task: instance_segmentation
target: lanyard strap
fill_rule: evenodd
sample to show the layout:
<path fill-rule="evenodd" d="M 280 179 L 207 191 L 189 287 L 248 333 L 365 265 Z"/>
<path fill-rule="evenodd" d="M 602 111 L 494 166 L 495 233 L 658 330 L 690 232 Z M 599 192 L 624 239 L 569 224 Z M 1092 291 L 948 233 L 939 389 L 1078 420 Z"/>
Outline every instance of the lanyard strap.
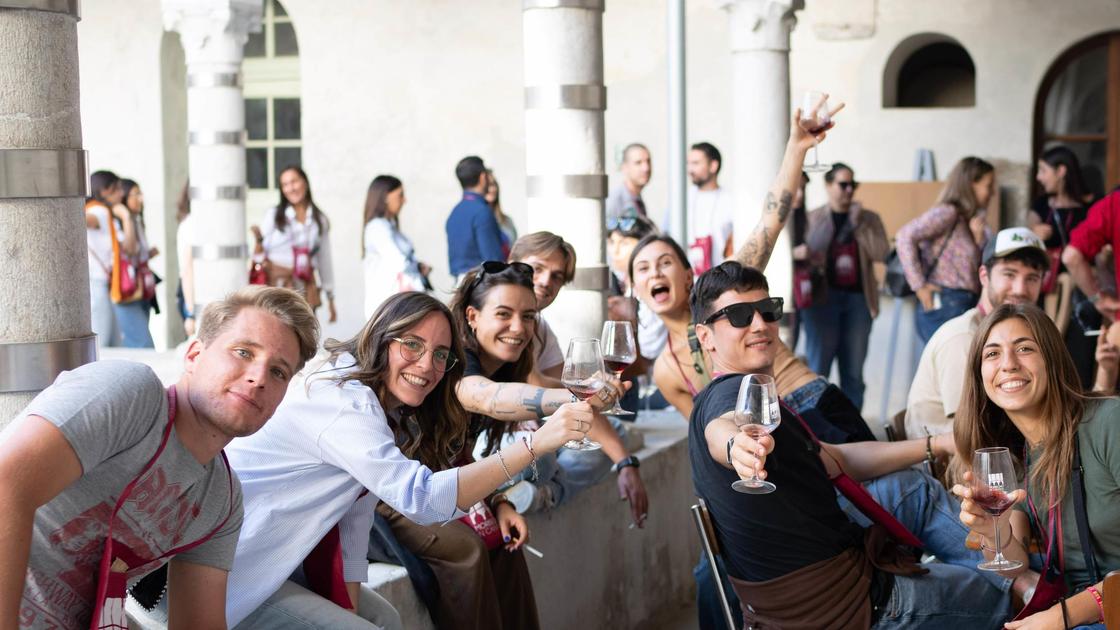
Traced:
<path fill-rule="evenodd" d="M 108 544 L 113 544 L 113 525 L 119 511 L 140 480 L 153 466 L 166 447 L 175 419 L 177 407 L 177 391 L 173 386 L 167 389 L 168 409 L 168 422 L 157 450 L 140 472 L 124 489 L 118 499 L 110 516 L 106 536 Z M 162 559 L 172 555 L 188 551 L 207 541 L 223 528 L 232 515 L 233 505 L 232 472 L 226 454 L 222 450 L 221 455 L 227 471 L 227 478 L 229 486 L 230 506 L 226 516 L 221 523 L 205 536 L 191 543 L 173 548 L 156 557 L 149 560 L 149 562 Z"/>
<path fill-rule="evenodd" d="M 1079 438 L 1076 432 L 1073 438 L 1073 455 L 1071 491 L 1075 510 L 1075 523 L 1086 569 L 1089 573 L 1090 580 L 1095 584 L 1102 579 L 1092 546 L 1086 508 L 1086 500 L 1084 482 L 1084 471 L 1080 455 Z M 1060 506 L 1056 496 L 1056 491 L 1052 489 L 1048 516 L 1049 528 L 1047 559 L 1048 564 L 1056 540 L 1057 557 L 1059 564 L 1063 563 L 1063 546 Z M 1041 524 L 1038 514 L 1028 489 L 1027 498 L 1033 520 Z M 1024 461 L 1029 474 L 1030 467 L 1029 452 L 1024 444 Z M 1025 480 L 1024 487 L 1029 483 Z"/>

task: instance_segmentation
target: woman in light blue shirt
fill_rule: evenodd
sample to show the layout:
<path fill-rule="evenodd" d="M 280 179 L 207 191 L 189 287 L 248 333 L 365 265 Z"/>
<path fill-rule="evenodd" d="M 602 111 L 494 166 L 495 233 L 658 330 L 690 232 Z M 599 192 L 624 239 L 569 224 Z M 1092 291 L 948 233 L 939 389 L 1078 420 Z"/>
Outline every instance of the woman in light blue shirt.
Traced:
<path fill-rule="evenodd" d="M 464 445 L 469 419 L 456 397 L 455 388 L 463 373 L 464 353 L 447 306 L 424 293 L 408 292 L 389 297 L 357 335 L 346 342 L 330 340 L 325 344 L 329 357 L 292 385 L 276 413 L 261 431 L 236 441 L 226 451 L 243 487 L 245 517 L 228 587 L 227 620 L 239 628 L 275 628 L 291 617 L 306 618 L 313 628 L 369 628 L 369 624 L 347 612 L 367 574 L 366 550 L 376 504 L 381 500 L 417 523 L 432 524 L 457 518 L 541 454 L 554 451 L 567 440 L 582 437 L 592 418 L 588 405 L 571 403 L 542 427 L 533 442 L 509 446 L 486 458 L 463 467 L 434 470 L 409 457 L 454 462 Z M 345 593 L 330 606 L 287 579 L 319 544 L 333 541 L 341 561 Z M 360 611 L 383 625 L 394 622 L 391 607 L 387 615 Z"/>

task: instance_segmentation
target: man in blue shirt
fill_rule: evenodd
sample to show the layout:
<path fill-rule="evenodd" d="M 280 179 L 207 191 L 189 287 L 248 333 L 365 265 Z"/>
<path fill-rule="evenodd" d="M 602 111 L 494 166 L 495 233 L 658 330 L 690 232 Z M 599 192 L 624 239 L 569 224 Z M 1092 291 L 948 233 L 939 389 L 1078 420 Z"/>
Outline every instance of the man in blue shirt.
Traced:
<path fill-rule="evenodd" d="M 483 198 L 489 183 L 489 175 L 482 159 L 476 156 L 469 156 L 462 159 L 456 167 L 456 175 L 463 189 L 463 198 L 453 209 L 445 225 L 448 247 L 449 271 L 457 278 L 472 268 L 487 260 L 504 261 L 505 257 L 501 244 L 501 232 L 492 208 Z"/>

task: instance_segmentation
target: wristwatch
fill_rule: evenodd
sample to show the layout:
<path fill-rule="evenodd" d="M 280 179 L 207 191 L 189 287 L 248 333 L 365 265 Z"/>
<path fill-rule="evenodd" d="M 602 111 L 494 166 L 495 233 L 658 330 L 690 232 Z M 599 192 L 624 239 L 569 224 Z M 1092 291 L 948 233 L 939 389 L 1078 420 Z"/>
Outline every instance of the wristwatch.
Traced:
<path fill-rule="evenodd" d="M 616 463 L 611 468 L 612 472 L 617 472 L 626 467 L 640 468 L 640 461 L 638 457 L 634 455 L 630 455 Z"/>

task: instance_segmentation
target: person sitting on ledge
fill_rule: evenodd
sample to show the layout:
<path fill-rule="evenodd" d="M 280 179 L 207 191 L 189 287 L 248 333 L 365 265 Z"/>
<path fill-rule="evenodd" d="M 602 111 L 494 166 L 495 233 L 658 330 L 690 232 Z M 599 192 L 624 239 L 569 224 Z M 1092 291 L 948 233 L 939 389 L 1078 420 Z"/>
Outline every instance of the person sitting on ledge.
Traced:
<path fill-rule="evenodd" d="M 319 330 L 314 314 L 302 297 L 286 288 L 245 287 L 207 306 L 197 337 L 187 347 L 183 376 L 166 390 L 150 367 L 126 361 L 98 361 L 63 373 L 25 408 L 0 436 L 0 504 L 5 526 L 0 545 L 0 628 L 48 629 L 128 627 L 124 616 L 125 584 L 146 575 L 170 559 L 169 620 L 172 628 L 226 628 L 227 581 L 243 519 L 241 486 L 221 452 L 235 438 L 253 434 L 268 422 L 284 397 L 290 379 L 315 352 Z"/>
<path fill-rule="evenodd" d="M 956 503 L 934 479 L 909 467 L 930 455 L 954 448 L 949 436 L 900 442 L 864 442 L 836 445 L 818 442 L 794 410 L 782 404 L 780 425 L 771 434 L 755 440 L 737 428 L 734 418 L 739 388 L 745 374 L 773 375 L 781 299 L 771 298 L 763 273 L 731 260 L 700 276 L 690 298 L 699 343 L 711 356 L 714 379 L 698 394 L 689 423 L 689 450 L 696 493 L 707 502 L 728 574 L 743 605 L 745 623 L 788 630 L 827 628 L 892 628 L 997 627 L 1009 614 L 1008 580 L 975 570 L 981 555 L 964 547 L 967 530 L 954 518 Z M 843 471 L 866 484 L 867 492 L 942 562 L 918 566 L 878 522 L 865 527 L 852 521 L 840 504 L 832 479 Z M 740 494 L 731 488 L 732 482 L 755 474 L 777 486 L 771 494 Z M 879 515 L 886 527 L 899 524 Z"/>
<path fill-rule="evenodd" d="M 407 292 L 388 297 L 354 338 L 324 344 L 329 356 L 292 385 L 267 429 L 232 444 L 228 455 L 245 488 L 245 523 L 230 577 L 227 617 L 239 630 L 276 628 L 302 620 L 301 628 L 371 628 L 371 620 L 379 626 L 399 627 L 401 622 L 392 608 L 365 593 L 358 607 L 359 584 L 367 579 L 367 550 L 376 504 L 382 500 L 404 517 L 423 524 L 445 523 L 441 533 L 477 535 L 466 524 L 455 521 L 488 497 L 508 549 L 520 548 L 526 538 L 521 519 L 504 500 L 490 495 L 511 475 L 569 440 L 582 438 L 591 423 L 590 406 L 580 403 L 561 406 L 535 435 L 535 440 L 506 447 L 479 461 L 452 468 L 464 451 L 469 419 L 455 395 L 465 357 L 447 306 L 425 293 Z M 528 618 L 536 619 L 535 607 L 528 607 Z M 303 562 L 303 581 L 297 575 Z"/>

